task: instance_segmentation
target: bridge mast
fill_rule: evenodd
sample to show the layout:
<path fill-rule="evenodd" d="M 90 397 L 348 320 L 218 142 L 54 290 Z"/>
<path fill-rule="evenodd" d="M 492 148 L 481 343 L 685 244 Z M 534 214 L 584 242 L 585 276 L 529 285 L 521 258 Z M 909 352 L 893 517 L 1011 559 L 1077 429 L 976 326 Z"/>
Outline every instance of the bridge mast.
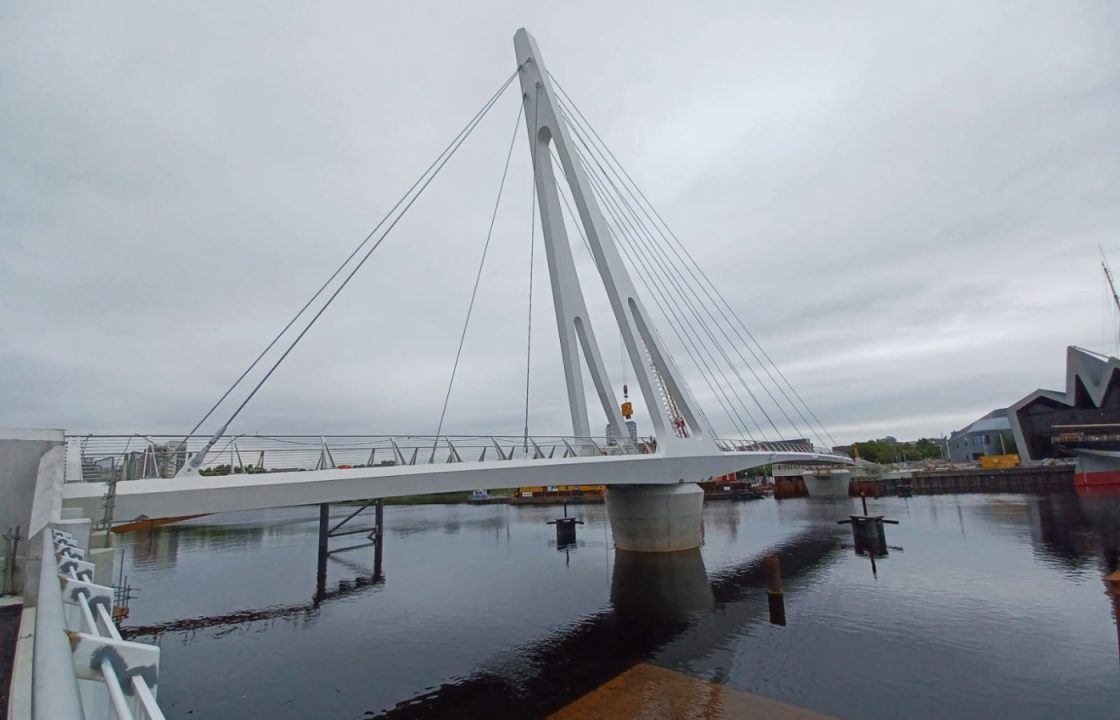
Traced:
<path fill-rule="evenodd" d="M 661 451 L 673 449 L 692 452 L 709 449 L 715 442 L 699 419 L 696 401 L 680 378 L 679 372 L 662 348 L 608 227 L 586 175 L 573 150 L 570 133 L 563 115 L 558 110 L 552 84 L 535 40 L 524 28 L 518 30 L 514 39 L 537 188 L 541 209 L 541 219 L 552 284 L 573 421 L 579 435 L 576 404 L 582 409 L 582 422 L 587 424 L 576 339 L 586 356 L 593 380 L 611 425 L 621 422 L 591 328 L 562 219 L 550 146 L 554 146 L 565 174 L 587 238 L 650 415 Z M 689 430 L 689 438 L 680 438 L 662 411 L 657 374 L 680 411 Z"/>
<path fill-rule="evenodd" d="M 563 219 L 549 143 L 556 132 L 558 121 L 549 93 L 539 91 L 542 86 L 542 73 L 535 42 L 523 28 L 515 37 L 524 107 L 544 241 L 549 270 L 574 435 L 584 437 L 591 436 L 582 379 L 581 349 L 614 438 L 627 437 L 620 411 L 611 392 L 611 386 L 591 324 Z"/>

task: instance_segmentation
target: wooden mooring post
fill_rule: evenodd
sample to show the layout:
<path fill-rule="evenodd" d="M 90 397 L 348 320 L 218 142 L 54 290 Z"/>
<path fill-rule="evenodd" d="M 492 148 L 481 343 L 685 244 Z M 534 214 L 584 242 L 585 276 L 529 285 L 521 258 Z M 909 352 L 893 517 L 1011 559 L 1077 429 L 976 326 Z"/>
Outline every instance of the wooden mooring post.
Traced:
<path fill-rule="evenodd" d="M 786 619 L 780 562 L 780 557 L 775 554 L 766 557 L 763 562 L 767 584 L 767 592 L 769 612 L 769 620 L 772 625 L 786 626 Z"/>

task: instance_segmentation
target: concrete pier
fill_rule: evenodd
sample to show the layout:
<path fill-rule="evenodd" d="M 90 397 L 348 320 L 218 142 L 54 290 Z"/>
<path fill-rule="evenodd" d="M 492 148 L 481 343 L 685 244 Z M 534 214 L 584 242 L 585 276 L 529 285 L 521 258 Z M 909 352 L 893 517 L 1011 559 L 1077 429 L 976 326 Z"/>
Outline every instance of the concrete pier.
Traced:
<path fill-rule="evenodd" d="M 837 498 L 848 497 L 849 493 L 850 471 L 830 469 L 826 471 L 804 474 L 803 478 L 811 498 Z"/>
<path fill-rule="evenodd" d="M 607 488 L 606 505 L 615 546 L 619 550 L 635 552 L 673 552 L 698 548 L 703 538 L 702 526 L 703 490 L 694 483 L 673 485 L 615 486 Z"/>

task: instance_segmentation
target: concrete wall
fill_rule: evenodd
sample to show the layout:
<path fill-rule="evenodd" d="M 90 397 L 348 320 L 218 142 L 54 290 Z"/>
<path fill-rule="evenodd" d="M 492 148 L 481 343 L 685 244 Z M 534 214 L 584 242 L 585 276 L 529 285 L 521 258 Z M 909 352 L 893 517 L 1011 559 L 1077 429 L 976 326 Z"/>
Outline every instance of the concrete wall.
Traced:
<path fill-rule="evenodd" d="M 41 459 L 53 447 L 61 447 L 64 442 L 63 430 L 0 428 L 0 532 L 5 533 L 19 525 L 22 538 L 18 551 L 18 556 L 25 557 L 28 546 L 27 537 Z M 0 554 L 7 547 L 0 541 Z"/>
<path fill-rule="evenodd" d="M 29 521 L 40 461 L 43 455 L 54 445 L 61 445 L 64 441 L 63 430 L 0 428 L 0 499 L 0 530 L 6 533 L 10 527 L 21 526 L 25 536 Z"/>

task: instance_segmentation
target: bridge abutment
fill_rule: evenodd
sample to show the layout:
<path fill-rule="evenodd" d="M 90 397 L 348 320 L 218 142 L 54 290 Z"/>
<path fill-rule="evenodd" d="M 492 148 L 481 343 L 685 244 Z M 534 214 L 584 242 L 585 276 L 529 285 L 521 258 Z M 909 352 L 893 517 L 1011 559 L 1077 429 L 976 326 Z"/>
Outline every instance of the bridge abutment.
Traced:
<path fill-rule="evenodd" d="M 700 547 L 703 537 L 702 526 L 703 490 L 694 483 L 672 485 L 633 485 L 608 487 L 606 494 L 607 511 L 616 548 L 623 551 L 656 553 L 689 550 Z"/>

